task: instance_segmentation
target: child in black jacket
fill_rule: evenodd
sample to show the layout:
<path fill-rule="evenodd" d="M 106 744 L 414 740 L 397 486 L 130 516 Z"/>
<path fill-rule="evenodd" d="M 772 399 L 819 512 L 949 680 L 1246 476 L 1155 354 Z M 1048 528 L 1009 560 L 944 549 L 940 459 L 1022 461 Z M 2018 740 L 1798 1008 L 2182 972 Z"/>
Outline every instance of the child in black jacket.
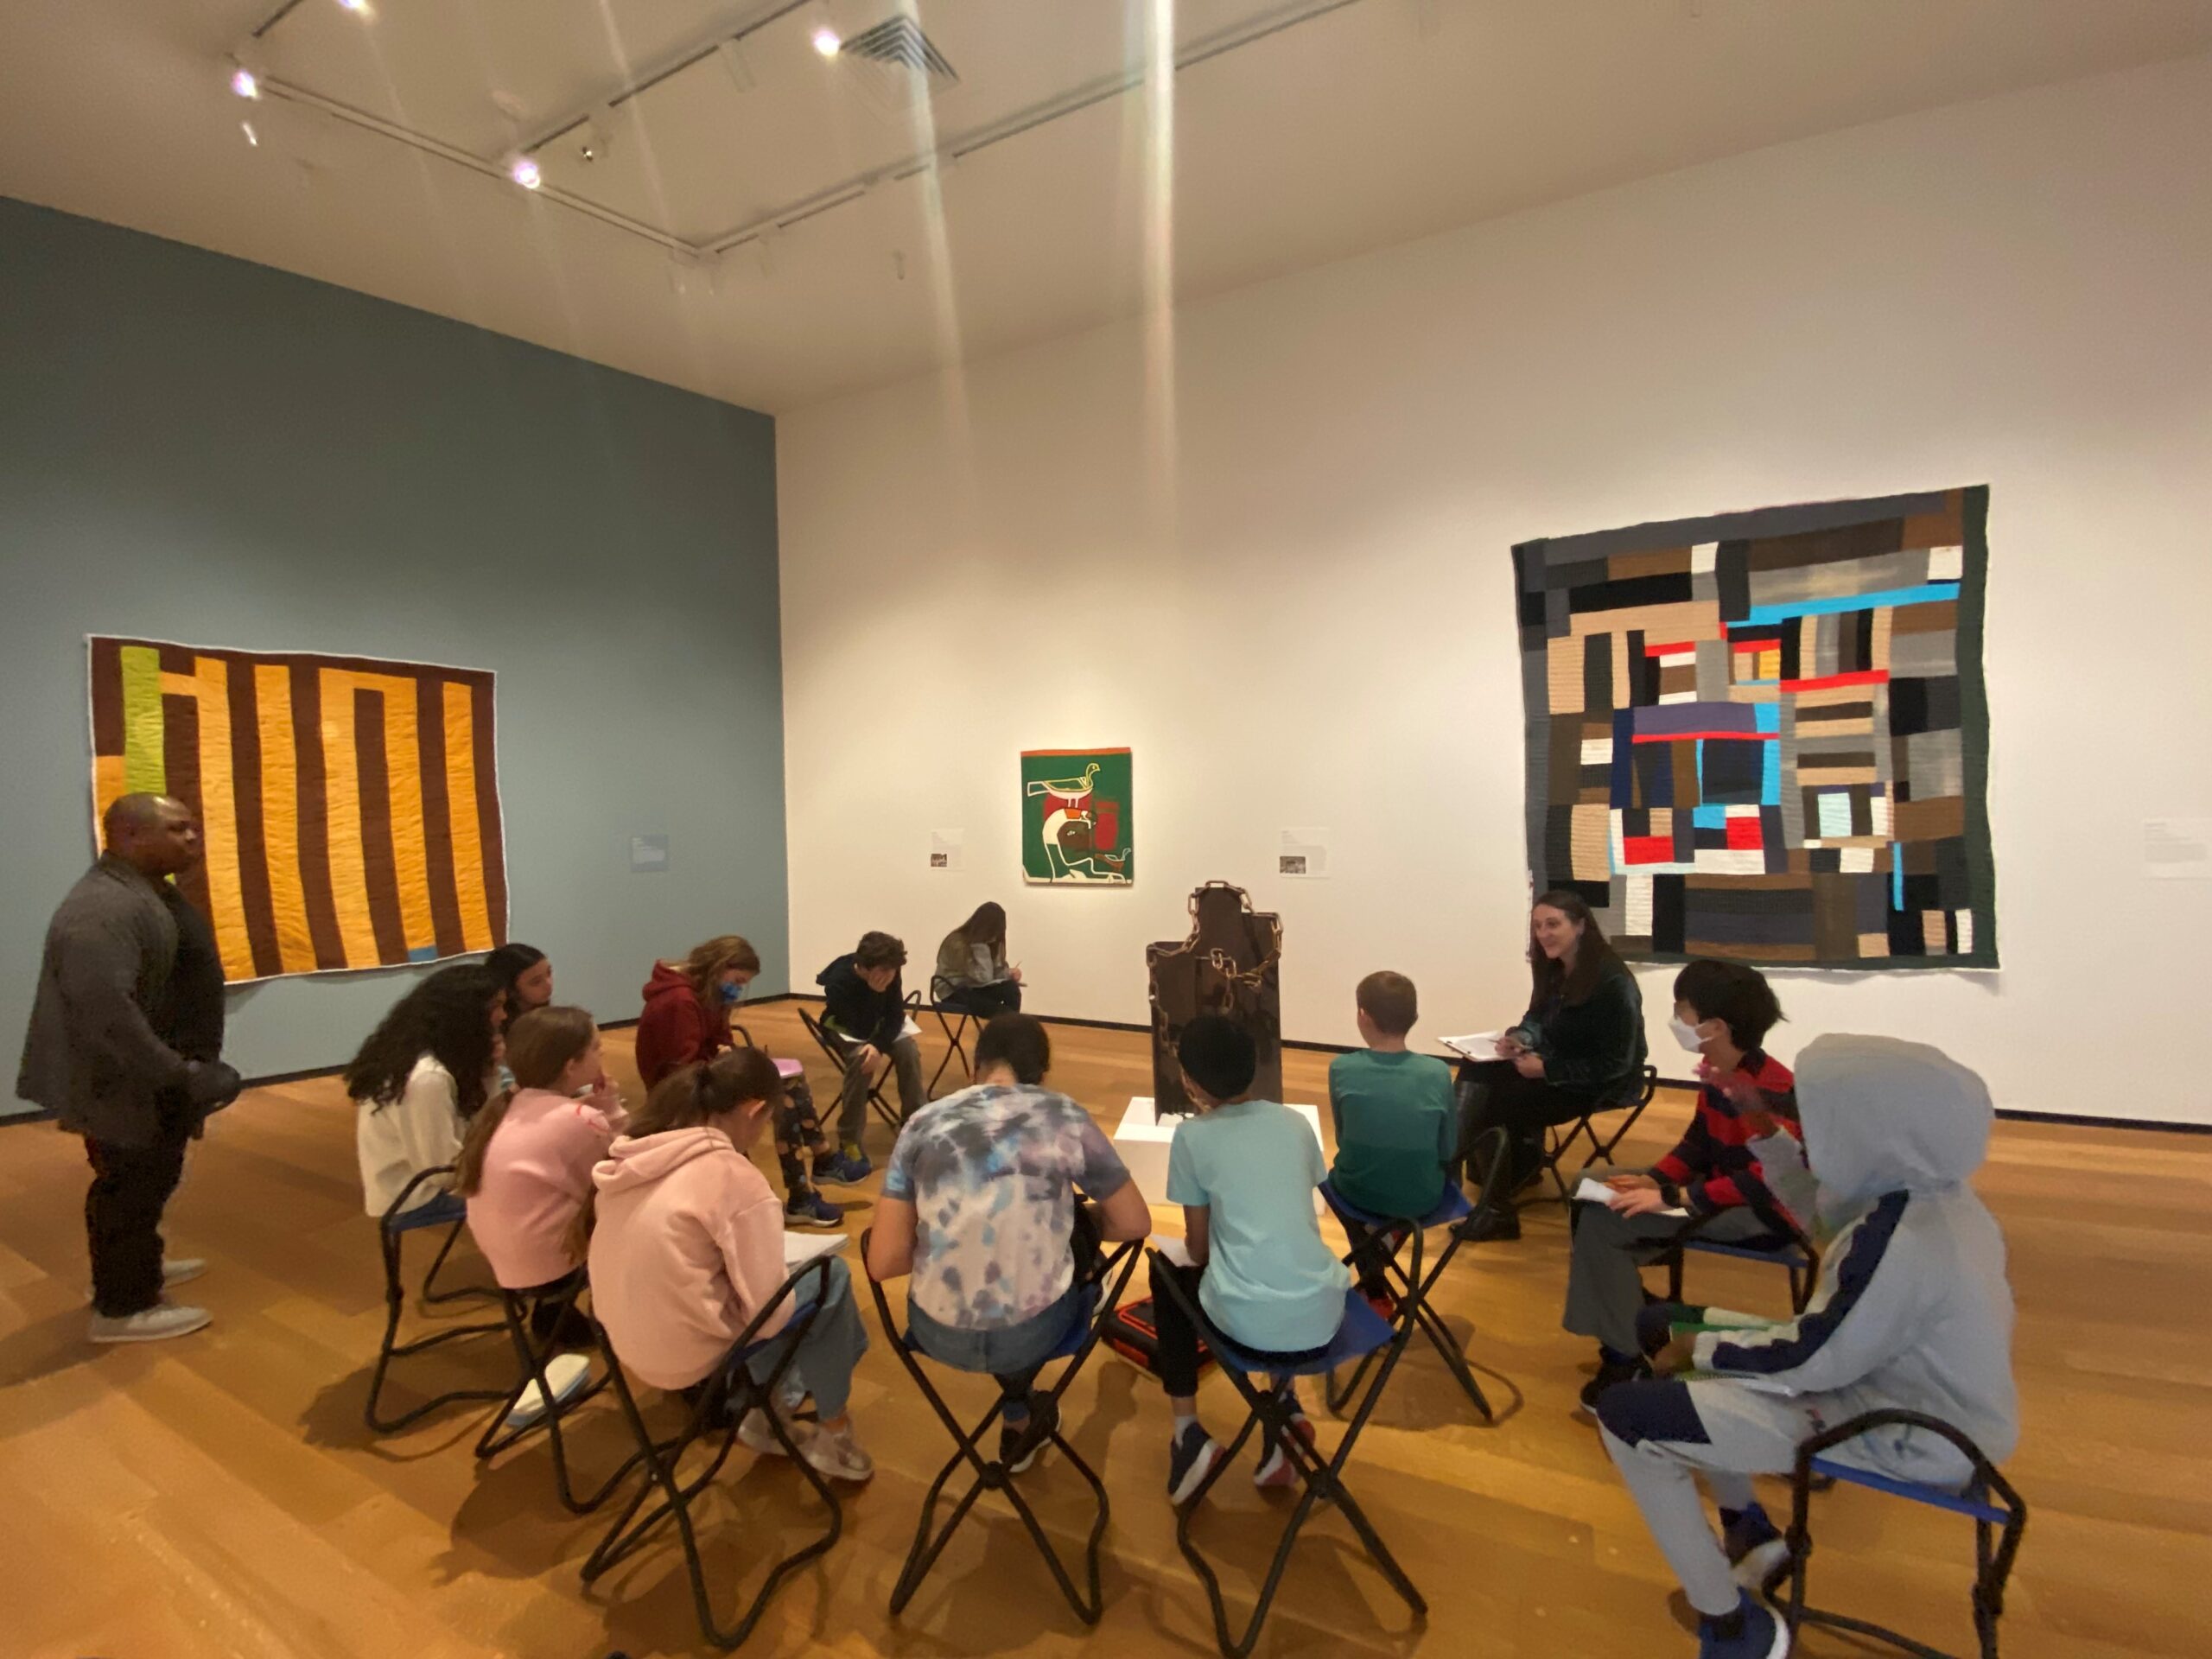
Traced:
<path fill-rule="evenodd" d="M 896 1071 L 902 1116 L 909 1117 L 926 1102 L 918 1043 L 907 1020 L 901 973 L 907 955 L 902 941 L 887 933 L 872 931 L 863 935 L 854 952 L 837 957 L 817 976 L 825 998 L 824 1026 L 838 1041 L 844 1064 L 839 1128 L 843 1179 L 857 1180 L 873 1170 L 861 1147 L 869 1082 L 880 1056 L 890 1055 Z"/>

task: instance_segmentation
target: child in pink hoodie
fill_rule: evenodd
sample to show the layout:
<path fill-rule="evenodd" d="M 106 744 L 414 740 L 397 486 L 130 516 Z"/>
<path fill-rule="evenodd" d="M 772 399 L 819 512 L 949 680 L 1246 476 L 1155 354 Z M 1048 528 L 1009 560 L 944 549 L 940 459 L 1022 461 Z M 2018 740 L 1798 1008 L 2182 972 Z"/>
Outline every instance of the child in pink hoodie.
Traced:
<path fill-rule="evenodd" d="M 708 1381 L 736 1340 L 789 1277 L 784 1257 L 784 1205 L 747 1154 L 767 1124 L 783 1090 L 774 1060 L 759 1050 L 741 1047 L 674 1072 L 657 1086 L 597 1166 L 588 1256 L 594 1311 L 626 1369 L 659 1389 L 687 1390 Z M 819 1427 L 809 1437 L 790 1426 L 805 1459 L 833 1478 L 863 1482 L 873 1474 L 873 1462 L 856 1443 L 847 1408 L 853 1371 L 868 1345 L 843 1260 L 830 1259 L 820 1310 L 797 1351 L 792 1370 L 815 1398 Z M 766 1425 L 750 1416 L 739 1426 L 739 1438 L 757 1452 L 781 1450 Z M 784 1327 L 794 1308 L 788 1299 L 773 1311 L 759 1334 L 764 1338 Z M 764 1377 L 779 1357 L 772 1346 L 753 1361 Z"/>
<path fill-rule="evenodd" d="M 516 1086 L 488 1103 L 474 1119 L 456 1163 L 455 1190 L 467 1198 L 469 1229 L 500 1286 L 518 1291 L 543 1291 L 574 1273 L 582 1263 L 570 1249 L 569 1231 L 593 1189 L 592 1170 L 629 1122 L 622 1103 L 603 1071 L 601 1035 L 588 1012 L 575 1007 L 546 1007 L 522 1014 L 507 1032 L 505 1055 Z"/>

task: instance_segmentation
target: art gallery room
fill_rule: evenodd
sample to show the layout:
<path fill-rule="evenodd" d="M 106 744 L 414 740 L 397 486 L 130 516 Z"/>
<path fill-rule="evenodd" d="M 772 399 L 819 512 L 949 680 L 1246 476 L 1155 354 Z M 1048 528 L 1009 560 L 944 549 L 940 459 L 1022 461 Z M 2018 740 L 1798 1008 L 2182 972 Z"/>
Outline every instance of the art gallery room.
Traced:
<path fill-rule="evenodd" d="M 19 0 L 0 10 L 0 1655 L 41 1659 L 626 1659 L 698 1654 L 1282 1656 L 2113 1658 L 2212 1654 L 2212 1098 L 2191 944 L 2212 932 L 2212 0 Z"/>

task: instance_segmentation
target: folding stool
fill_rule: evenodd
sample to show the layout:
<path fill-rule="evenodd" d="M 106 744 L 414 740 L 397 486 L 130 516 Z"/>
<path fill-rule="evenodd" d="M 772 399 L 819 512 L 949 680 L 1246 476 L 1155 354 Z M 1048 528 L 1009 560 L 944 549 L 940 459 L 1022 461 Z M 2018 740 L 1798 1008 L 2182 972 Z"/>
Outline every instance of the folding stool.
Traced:
<path fill-rule="evenodd" d="M 1136 1263 L 1138 1245 L 1131 1241 L 1116 1246 L 1081 1283 L 1085 1291 L 1084 1313 L 1045 1363 L 1065 1362 L 1056 1380 L 1032 1408 L 1049 1413 L 1049 1441 L 1089 1486 L 1096 1501 L 1095 1518 L 1085 1545 L 1086 1588 L 1079 1592 L 1001 1457 L 985 1458 L 978 1447 L 1001 1417 L 1005 1401 L 999 1399 L 972 1431 L 964 1432 L 918 1360 L 927 1351 L 918 1348 L 893 1318 L 883 1284 L 870 1274 L 870 1285 L 884 1333 L 916 1385 L 956 1442 L 957 1450 L 937 1475 L 925 1494 L 913 1540 L 890 1599 L 894 1617 L 907 1605 L 959 1525 L 984 1491 L 1003 1492 L 1044 1559 L 1071 1607 L 1086 1624 L 1096 1624 L 1103 1612 L 1098 1554 L 1110 1512 L 1103 1483 L 1061 1433 L 1058 1403 L 1088 1359 Z M 940 1529 L 931 1532 L 936 1507 L 948 1480 L 965 1465 L 973 1478 Z M 868 1252 L 868 1235 L 863 1234 L 861 1249 L 864 1261 Z"/>
<path fill-rule="evenodd" d="M 1423 1236 L 1417 1230 L 1409 1236 L 1411 1259 L 1404 1281 L 1412 1288 L 1394 1324 L 1381 1318 L 1355 1287 L 1346 1293 L 1344 1314 L 1336 1335 L 1322 1354 L 1289 1367 L 1291 1376 L 1319 1376 L 1388 1348 L 1332 1457 L 1325 1460 L 1291 1430 L 1295 1405 L 1287 1395 L 1254 1389 L 1249 1373 L 1268 1371 L 1281 1362 L 1246 1353 L 1208 1320 L 1197 1296 L 1172 1272 L 1159 1274 L 1160 1287 L 1192 1321 L 1247 1405 L 1249 1414 L 1240 1430 L 1178 1513 L 1177 1539 L 1209 1598 L 1219 1649 L 1229 1659 L 1245 1659 L 1255 1643 L 1300 1530 L 1319 1501 L 1332 1502 L 1352 1526 L 1370 1556 L 1418 1619 L 1426 1618 L 1427 1603 L 1400 1567 L 1341 1479 L 1342 1472 L 1418 1321 Z M 1232 1638 L 1217 1576 L 1191 1541 L 1191 1526 L 1200 1503 L 1256 1428 L 1274 1442 L 1294 1467 L 1305 1489 L 1285 1529 L 1242 1637 Z"/>
<path fill-rule="evenodd" d="M 772 1402 L 804 1339 L 823 1307 L 831 1257 L 823 1255 L 799 1268 L 764 1305 L 699 1390 L 684 1429 L 672 1440 L 655 1441 L 606 1332 L 595 1326 L 611 1382 L 630 1424 L 648 1478 L 588 1557 L 582 1571 L 587 1585 L 636 1551 L 662 1522 L 673 1516 L 683 1550 L 697 1620 L 705 1639 L 725 1652 L 741 1645 L 753 1630 L 771 1596 L 788 1575 L 830 1548 L 842 1533 L 842 1507 L 828 1481 L 803 1457 Z M 735 1446 L 737 1427 L 747 1410 L 762 1410 L 775 1438 L 829 1510 L 829 1525 L 822 1535 L 777 1560 L 736 1624 L 725 1628 L 715 1621 L 689 1504 L 715 1479 Z M 681 1459 L 694 1444 L 720 1434 L 720 1445 L 705 1469 L 687 1483 L 678 1481 Z M 758 1335 L 767 1318 L 786 1302 L 791 1305 L 789 1322 L 769 1337 Z M 767 1378 L 754 1378 L 749 1362 L 781 1346 Z M 641 1516 L 639 1511 L 658 1490 L 662 1502 Z"/>
<path fill-rule="evenodd" d="M 1812 1548 L 1808 1521 L 1811 1493 L 1818 1478 L 1855 1484 L 1967 1516 L 1975 1523 L 1976 1568 L 1971 1602 L 1981 1659 L 1999 1659 L 1998 1624 L 2003 1610 L 2003 1596 L 2025 1528 L 2028 1507 L 1968 1436 L 1942 1420 L 1909 1410 L 1883 1409 L 1863 1414 L 1815 1436 L 1798 1447 L 1793 1474 L 1793 1510 L 1787 1537 L 1789 1557 L 1788 1598 L 1775 1605 L 1793 1633 L 1808 1624 L 1866 1636 L 1925 1659 L 1950 1659 L 1942 1651 L 1872 1623 L 1808 1607 L 1805 1602 L 1807 1568 Z M 1969 1459 L 1974 1473 L 1961 1491 L 1891 1478 L 1823 1455 L 1867 1431 L 1890 1427 L 1908 1427 L 1940 1436 Z"/>

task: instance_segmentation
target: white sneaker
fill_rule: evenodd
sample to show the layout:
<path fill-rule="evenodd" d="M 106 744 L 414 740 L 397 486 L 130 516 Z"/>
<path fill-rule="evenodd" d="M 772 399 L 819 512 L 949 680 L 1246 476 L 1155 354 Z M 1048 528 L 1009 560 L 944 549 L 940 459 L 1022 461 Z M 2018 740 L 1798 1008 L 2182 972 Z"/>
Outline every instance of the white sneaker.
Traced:
<path fill-rule="evenodd" d="M 842 1430 L 820 1429 L 804 1445 L 802 1453 L 807 1462 L 819 1472 L 830 1478 L 858 1484 L 868 1482 L 875 1471 L 873 1459 L 856 1442 L 849 1426 Z"/>
<path fill-rule="evenodd" d="M 764 1413 L 757 1408 L 747 1412 L 741 1421 L 736 1437 L 747 1448 L 757 1454 L 771 1456 L 788 1456 L 784 1443 L 777 1438 Z M 783 1427 L 804 1455 L 814 1433 L 812 1426 L 802 1421 L 793 1421 L 786 1415 Z"/>
<path fill-rule="evenodd" d="M 588 1359 L 582 1355 L 564 1353 L 554 1355 L 543 1366 L 556 1401 L 565 1406 L 586 1384 L 591 1370 Z M 519 1429 L 535 1424 L 546 1414 L 545 1398 L 534 1378 L 524 1388 L 515 1406 L 508 1413 L 502 1426 L 507 1429 Z"/>
<path fill-rule="evenodd" d="M 162 1269 L 163 1285 L 166 1290 L 198 1278 L 207 1271 L 208 1264 L 205 1259 L 198 1258 L 164 1259 Z M 94 1289 L 88 1285 L 85 1293 L 85 1301 L 90 1306 L 95 1300 Z"/>
<path fill-rule="evenodd" d="M 94 1313 L 90 1323 L 90 1341 L 98 1344 L 158 1341 L 194 1332 L 211 1324 L 212 1316 L 206 1309 L 164 1302 L 130 1316 L 112 1317 Z"/>

